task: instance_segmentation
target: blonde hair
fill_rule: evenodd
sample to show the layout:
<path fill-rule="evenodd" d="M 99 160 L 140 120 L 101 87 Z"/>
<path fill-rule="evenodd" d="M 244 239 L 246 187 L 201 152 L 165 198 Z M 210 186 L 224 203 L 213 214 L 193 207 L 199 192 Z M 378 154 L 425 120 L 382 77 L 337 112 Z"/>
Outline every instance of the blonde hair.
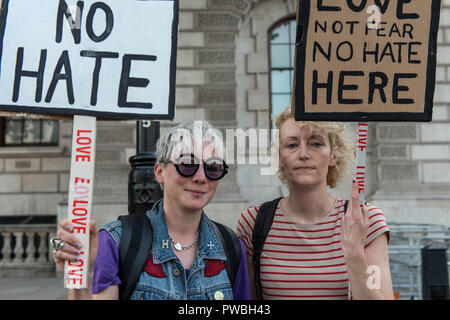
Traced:
<path fill-rule="evenodd" d="M 309 121 L 298 121 L 299 126 L 303 127 L 304 126 L 308 127 L 313 132 L 324 130 L 327 134 L 329 139 L 331 151 L 335 153 L 336 159 L 335 165 L 329 168 L 327 176 L 327 185 L 332 188 L 335 188 L 339 180 L 344 176 L 345 176 L 354 160 L 354 152 L 345 131 L 346 129 L 346 123 L 342 122 Z M 292 114 L 290 105 L 275 117 L 275 125 L 280 131 L 282 126 L 287 120 L 291 119 L 295 120 L 295 118 Z M 288 184 L 287 178 L 283 170 L 279 167 L 278 174 L 280 179 L 284 184 Z"/>

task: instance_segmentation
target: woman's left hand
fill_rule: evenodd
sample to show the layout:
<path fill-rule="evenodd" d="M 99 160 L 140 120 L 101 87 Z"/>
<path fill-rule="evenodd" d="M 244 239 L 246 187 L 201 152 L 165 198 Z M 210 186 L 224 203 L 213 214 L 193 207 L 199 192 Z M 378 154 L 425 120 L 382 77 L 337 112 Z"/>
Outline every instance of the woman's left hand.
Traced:
<path fill-rule="evenodd" d="M 357 182 L 353 182 L 352 187 L 352 197 L 348 205 L 347 210 L 342 219 L 341 232 L 342 247 L 346 261 L 356 258 L 360 258 L 364 257 L 364 245 L 366 238 L 369 225 L 368 211 L 366 205 L 364 204 L 360 207 L 359 200 L 359 194 Z"/>

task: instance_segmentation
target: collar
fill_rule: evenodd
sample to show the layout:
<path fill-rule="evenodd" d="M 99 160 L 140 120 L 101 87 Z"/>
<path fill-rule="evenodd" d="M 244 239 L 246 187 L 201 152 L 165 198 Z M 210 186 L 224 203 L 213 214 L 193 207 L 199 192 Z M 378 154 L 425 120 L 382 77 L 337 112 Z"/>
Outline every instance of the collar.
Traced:
<path fill-rule="evenodd" d="M 159 200 L 147 214 L 151 222 L 153 233 L 153 241 L 152 245 L 153 261 L 157 265 L 172 259 L 177 259 L 170 242 L 163 207 L 164 200 Z M 198 252 L 203 259 L 209 259 L 226 260 L 224 250 L 218 236 L 215 232 L 211 222 L 208 218 L 203 210 L 199 226 L 199 239 Z"/>

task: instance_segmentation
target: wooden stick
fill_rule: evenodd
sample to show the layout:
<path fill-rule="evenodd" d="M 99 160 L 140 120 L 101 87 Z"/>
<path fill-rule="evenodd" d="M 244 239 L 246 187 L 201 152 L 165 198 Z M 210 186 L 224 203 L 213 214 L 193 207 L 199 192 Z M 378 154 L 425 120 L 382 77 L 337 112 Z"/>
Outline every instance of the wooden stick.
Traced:
<path fill-rule="evenodd" d="M 93 197 L 95 163 L 96 129 L 96 118 L 89 116 L 76 116 L 75 114 L 73 124 L 72 148 L 68 204 L 68 218 L 73 227 L 73 233 L 82 245 L 81 252 L 78 262 L 70 262 L 66 260 L 64 275 L 64 284 L 67 289 L 82 289 L 87 287 L 88 283 L 89 259 L 89 224 L 91 216 Z"/>
<path fill-rule="evenodd" d="M 354 179 L 358 183 L 359 197 L 360 205 L 362 205 L 365 200 L 365 194 L 366 172 L 366 154 L 368 134 L 368 123 L 358 123 L 358 127 L 356 147 L 356 162 Z"/>

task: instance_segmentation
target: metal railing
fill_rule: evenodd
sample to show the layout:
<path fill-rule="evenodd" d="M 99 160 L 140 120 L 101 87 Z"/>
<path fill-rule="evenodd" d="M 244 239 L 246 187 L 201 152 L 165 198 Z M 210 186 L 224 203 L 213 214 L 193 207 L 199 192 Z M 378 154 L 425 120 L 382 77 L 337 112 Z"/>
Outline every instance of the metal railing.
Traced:
<path fill-rule="evenodd" d="M 387 223 L 391 231 L 391 237 L 389 247 L 389 258 L 393 285 L 393 289 L 399 293 L 399 299 L 415 299 L 423 300 L 422 289 L 422 249 L 431 244 L 440 246 L 447 250 L 447 261 L 450 261 L 450 232 L 448 227 L 442 225 L 393 223 Z M 448 263 L 449 268 L 450 270 L 450 263 Z"/>
<path fill-rule="evenodd" d="M 24 224 L 7 224 L 5 225 L 0 225 L 0 276 L 44 275 L 45 274 L 50 275 L 54 270 L 53 253 L 49 245 L 49 239 L 56 234 L 56 224 L 34 224 L 30 225 Z"/>
<path fill-rule="evenodd" d="M 450 233 L 449 228 L 439 225 L 413 224 L 400 224 L 388 223 L 391 233 L 389 248 L 389 257 L 393 289 L 399 293 L 399 299 L 422 299 L 422 262 L 421 249 L 430 244 L 437 244 L 447 249 L 448 264 L 450 270 Z M 9 224 L 0 226 L 0 276 L 45 275 L 55 275 L 55 269 L 52 250 L 49 246 L 49 239 L 56 235 L 56 224 Z"/>

